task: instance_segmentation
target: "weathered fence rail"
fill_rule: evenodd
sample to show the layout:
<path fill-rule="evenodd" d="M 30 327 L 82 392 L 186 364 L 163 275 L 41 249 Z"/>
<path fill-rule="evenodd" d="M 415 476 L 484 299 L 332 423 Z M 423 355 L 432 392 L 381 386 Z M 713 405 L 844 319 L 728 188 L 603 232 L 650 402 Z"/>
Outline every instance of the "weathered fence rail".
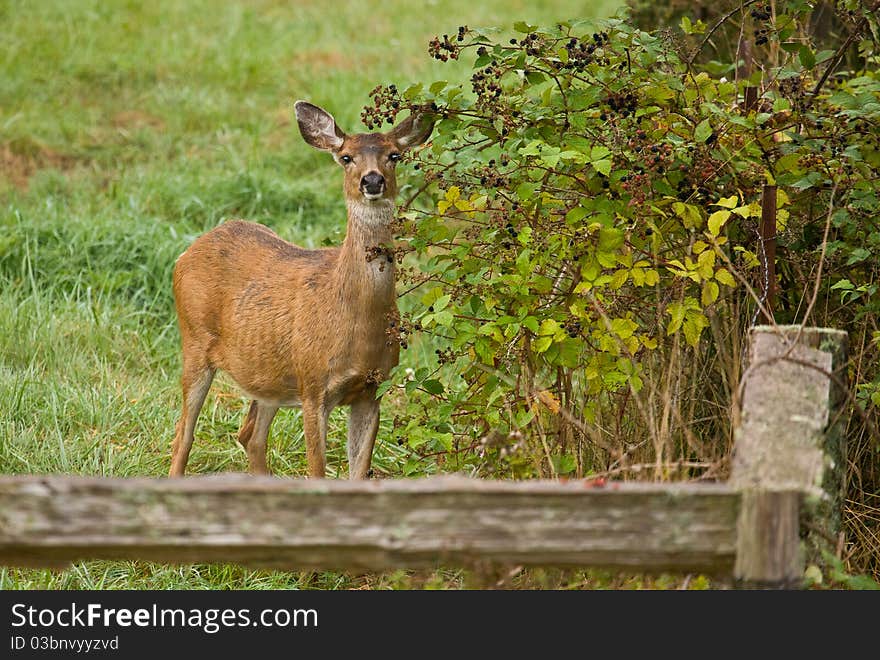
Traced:
<path fill-rule="evenodd" d="M 125 558 L 172 562 L 229 561 L 280 568 L 378 569 L 496 561 L 535 565 L 628 567 L 649 570 L 694 570 L 729 574 L 734 564 L 739 493 L 724 485 L 690 485 L 617 484 L 587 489 L 583 483 L 481 481 L 454 476 L 409 480 L 388 480 L 365 482 L 292 480 L 228 475 L 171 480 L 10 477 L 0 478 L 0 562 L 44 564 L 89 558 Z"/>
<path fill-rule="evenodd" d="M 533 481 L 513 482 L 475 480 L 453 475 L 423 479 L 352 482 L 337 480 L 297 480 L 228 475 L 179 479 L 110 479 L 58 476 L 0 476 L 0 564 L 57 567 L 82 559 L 135 559 L 166 562 L 235 562 L 260 567 L 369 570 L 492 562 L 550 566 L 595 566 L 651 572 L 664 571 L 696 572 L 731 577 L 744 586 L 797 587 L 802 580 L 805 545 L 801 542 L 801 519 L 810 519 L 822 538 L 834 537 L 839 481 L 835 476 L 845 451 L 837 410 L 846 336 L 838 331 L 763 327 L 755 330 L 744 385 L 742 422 L 738 430 L 732 479 L 725 484 L 666 484 Z"/>

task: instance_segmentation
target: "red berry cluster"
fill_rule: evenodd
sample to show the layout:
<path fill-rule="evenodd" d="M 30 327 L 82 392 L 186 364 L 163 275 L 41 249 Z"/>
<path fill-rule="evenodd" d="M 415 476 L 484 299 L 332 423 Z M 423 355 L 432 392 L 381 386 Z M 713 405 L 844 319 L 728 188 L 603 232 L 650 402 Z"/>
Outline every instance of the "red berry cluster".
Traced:
<path fill-rule="evenodd" d="M 495 159 L 490 159 L 485 166 L 479 166 L 474 168 L 471 172 L 474 177 L 479 178 L 480 186 L 488 187 L 496 190 L 500 188 L 505 188 L 508 184 L 508 180 L 506 176 L 498 171 Z M 508 160 L 505 156 L 503 160 Z"/>
<path fill-rule="evenodd" d="M 503 72 L 494 61 L 487 66 L 473 74 L 471 78 L 472 88 L 475 94 L 478 98 L 478 104 L 483 105 L 492 105 L 502 95 L 502 88 L 500 82 Z"/>
<path fill-rule="evenodd" d="M 646 168 L 660 175 L 663 175 L 671 162 L 673 155 L 673 149 L 670 143 L 652 144 L 644 130 L 638 129 L 628 142 L 628 146 L 636 155 L 642 165 Z"/>
<path fill-rule="evenodd" d="M 527 54 L 533 56 L 540 56 L 546 44 L 545 40 L 537 33 L 528 33 L 528 34 L 520 40 L 513 38 L 509 41 L 511 45 L 518 45 L 524 47 Z"/>
<path fill-rule="evenodd" d="M 457 356 L 456 352 L 452 348 L 442 349 L 435 349 L 435 353 L 437 357 L 438 364 L 442 365 L 453 362 Z"/>
<path fill-rule="evenodd" d="M 411 324 L 401 318 L 398 312 L 394 311 L 385 315 L 388 325 L 385 332 L 386 336 L 386 345 L 391 347 L 394 343 L 398 343 L 404 349 L 408 348 L 408 338 L 413 330 Z"/>
<path fill-rule="evenodd" d="M 366 106 L 361 113 L 361 120 L 368 129 L 373 130 L 380 128 L 385 123 L 392 125 L 403 106 L 402 101 L 396 86 L 392 84 L 387 86 L 380 85 L 371 90 L 370 95 L 374 101 L 372 106 Z"/>
<path fill-rule="evenodd" d="M 711 155 L 707 149 L 698 149 L 692 145 L 687 149 L 691 154 L 692 161 L 690 165 L 681 164 L 680 169 L 687 175 L 678 183 L 678 198 L 683 201 L 696 198 L 697 201 L 709 201 L 714 194 L 713 190 L 714 186 L 709 184 L 717 184 L 717 180 L 722 169 L 722 163 Z"/>
<path fill-rule="evenodd" d="M 620 185 L 623 190 L 631 196 L 629 204 L 631 206 L 643 204 L 651 192 L 651 177 L 643 171 L 638 171 L 634 173 L 622 176 L 620 180 Z"/>
<path fill-rule="evenodd" d="M 793 76 L 779 81 L 779 91 L 791 104 L 796 110 L 802 111 L 806 109 L 809 100 L 804 79 L 800 76 Z"/>
<path fill-rule="evenodd" d="M 594 54 L 597 49 L 601 49 L 608 41 L 609 37 L 606 32 L 592 34 L 592 40 L 572 38 L 566 43 L 565 47 L 568 57 L 568 61 L 560 65 L 560 68 L 583 71 L 593 60 L 605 62 L 606 58 L 596 58 Z"/>
<path fill-rule="evenodd" d="M 453 43 L 448 34 L 444 34 L 442 40 L 438 37 L 434 37 L 429 43 L 428 48 L 428 52 L 431 57 L 440 61 L 445 62 L 450 59 L 457 60 L 461 51 L 461 46 Z M 460 26 L 455 40 L 462 43 L 468 30 L 467 26 Z"/>
<path fill-rule="evenodd" d="M 769 21 L 771 18 L 771 13 L 768 7 L 764 3 L 760 3 L 753 6 L 750 12 L 751 17 L 757 21 Z M 762 45 L 767 43 L 771 35 L 771 29 L 767 27 L 763 27 L 756 30 L 756 34 L 755 45 Z"/>
<path fill-rule="evenodd" d="M 582 331 L 582 325 L 580 320 L 574 317 L 570 317 L 563 325 L 563 329 L 565 330 L 569 337 L 573 339 L 579 337 Z"/>
<path fill-rule="evenodd" d="M 634 92 L 619 92 L 608 96 L 605 101 L 611 111 L 625 117 L 635 113 L 638 106 L 638 100 Z M 604 112 L 600 117 L 600 120 L 605 121 L 607 117 Z"/>
<path fill-rule="evenodd" d="M 762 3 L 758 3 L 751 8 L 750 14 L 753 19 L 758 20 L 768 20 L 772 17 L 768 7 Z"/>

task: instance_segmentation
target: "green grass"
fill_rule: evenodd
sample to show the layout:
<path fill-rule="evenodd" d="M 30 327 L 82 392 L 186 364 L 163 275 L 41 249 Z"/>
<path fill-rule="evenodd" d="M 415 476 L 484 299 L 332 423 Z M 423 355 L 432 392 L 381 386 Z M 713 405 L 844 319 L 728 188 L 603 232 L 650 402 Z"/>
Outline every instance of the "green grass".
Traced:
<path fill-rule="evenodd" d="M 330 159 L 304 145 L 291 121 L 292 101 L 303 97 L 330 109 L 345 128 L 358 132 L 360 110 L 375 84 L 454 79 L 463 69 L 434 62 L 426 54 L 427 39 L 463 24 L 508 27 L 518 19 L 540 24 L 612 13 L 618 1 L 590 3 L 567 0 L 428 0 L 424 2 L 345 3 L 345 11 L 328 11 L 328 2 L 262 2 L 0 0 L 0 293 L 0 473 L 48 473 L 135 476 L 166 474 L 170 459 L 170 442 L 178 413 L 178 336 L 169 279 L 174 260 L 196 236 L 229 217 L 245 217 L 265 223 L 287 238 L 307 247 L 342 239 L 345 217 L 340 177 Z M 62 572 L 0 569 L 0 588 L 248 588 L 455 587 L 469 584 L 462 572 L 392 573 L 378 576 L 250 571 L 230 566 L 163 566 L 133 562 L 85 562 Z M 245 455 L 234 440 L 246 402 L 229 380 L 219 378 L 202 413 L 190 465 L 193 474 L 246 470 Z M 280 475 L 302 475 L 306 468 L 298 412 L 283 411 L 272 428 L 270 463 Z M 376 470 L 386 475 L 437 470 L 430 462 L 412 464 L 410 454 L 390 438 L 388 403 L 374 460 Z M 331 422 L 328 462 L 331 476 L 345 476 L 344 415 L 338 410 Z M 551 583 L 578 585 L 585 577 L 566 573 Z"/>

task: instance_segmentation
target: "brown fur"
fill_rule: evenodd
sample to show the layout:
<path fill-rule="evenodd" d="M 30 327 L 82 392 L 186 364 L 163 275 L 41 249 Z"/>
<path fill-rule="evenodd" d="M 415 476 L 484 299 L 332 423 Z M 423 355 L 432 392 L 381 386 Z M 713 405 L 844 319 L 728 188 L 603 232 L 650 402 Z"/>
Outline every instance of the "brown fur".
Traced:
<path fill-rule="evenodd" d="M 310 250 L 288 243 L 262 225 L 240 220 L 227 222 L 197 239 L 179 258 L 174 270 L 173 288 L 183 349 L 183 409 L 173 445 L 171 476 L 184 474 L 196 419 L 216 369 L 224 370 L 254 399 L 238 437 L 247 452 L 252 473 L 266 473 L 266 435 L 278 406 L 302 405 L 310 477 L 324 477 L 326 420 L 335 405 L 350 405 L 348 448 L 351 478 L 366 477 L 378 424 L 375 371 L 386 376 L 398 361 L 399 345 L 387 341 L 388 315 L 396 310 L 393 264 L 381 259 L 367 261 L 367 249 L 390 243 L 396 186 L 393 162 L 388 156 L 419 142 L 406 142 L 416 131 L 412 118 L 388 134 L 343 135 L 333 122 L 338 139 L 322 123 L 304 125 L 298 104 L 297 113 L 304 138 L 312 145 L 332 152 L 339 163 L 346 154 L 354 159 L 345 166 L 344 193 L 349 207 L 347 235 L 341 247 Z M 380 172 L 386 184 L 381 199 L 367 200 L 361 189 L 361 179 L 367 172 Z M 430 126 L 421 125 L 416 139 L 430 134 Z M 324 112 L 305 103 L 309 112 Z M 326 146 L 341 138 L 341 145 Z"/>

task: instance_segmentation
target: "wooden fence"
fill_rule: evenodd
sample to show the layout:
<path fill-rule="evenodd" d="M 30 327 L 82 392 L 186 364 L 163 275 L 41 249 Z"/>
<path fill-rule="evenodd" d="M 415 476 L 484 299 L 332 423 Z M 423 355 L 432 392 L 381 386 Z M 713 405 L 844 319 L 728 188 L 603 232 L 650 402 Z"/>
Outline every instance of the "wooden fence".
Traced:
<path fill-rule="evenodd" d="M 285 569 L 382 569 L 496 563 L 551 566 L 592 566 L 648 572 L 667 571 L 706 573 L 745 587 L 798 587 L 802 582 L 805 555 L 838 534 L 843 454 L 842 412 L 846 334 L 837 330 L 762 327 L 753 329 L 730 482 L 719 484 L 592 483 L 588 481 L 480 481 L 452 475 L 414 480 L 318 481 L 225 475 L 179 479 L 124 479 L 53 476 L 0 476 L 0 565 L 60 567 L 84 559 L 134 559 L 165 562 L 230 562 Z"/>

